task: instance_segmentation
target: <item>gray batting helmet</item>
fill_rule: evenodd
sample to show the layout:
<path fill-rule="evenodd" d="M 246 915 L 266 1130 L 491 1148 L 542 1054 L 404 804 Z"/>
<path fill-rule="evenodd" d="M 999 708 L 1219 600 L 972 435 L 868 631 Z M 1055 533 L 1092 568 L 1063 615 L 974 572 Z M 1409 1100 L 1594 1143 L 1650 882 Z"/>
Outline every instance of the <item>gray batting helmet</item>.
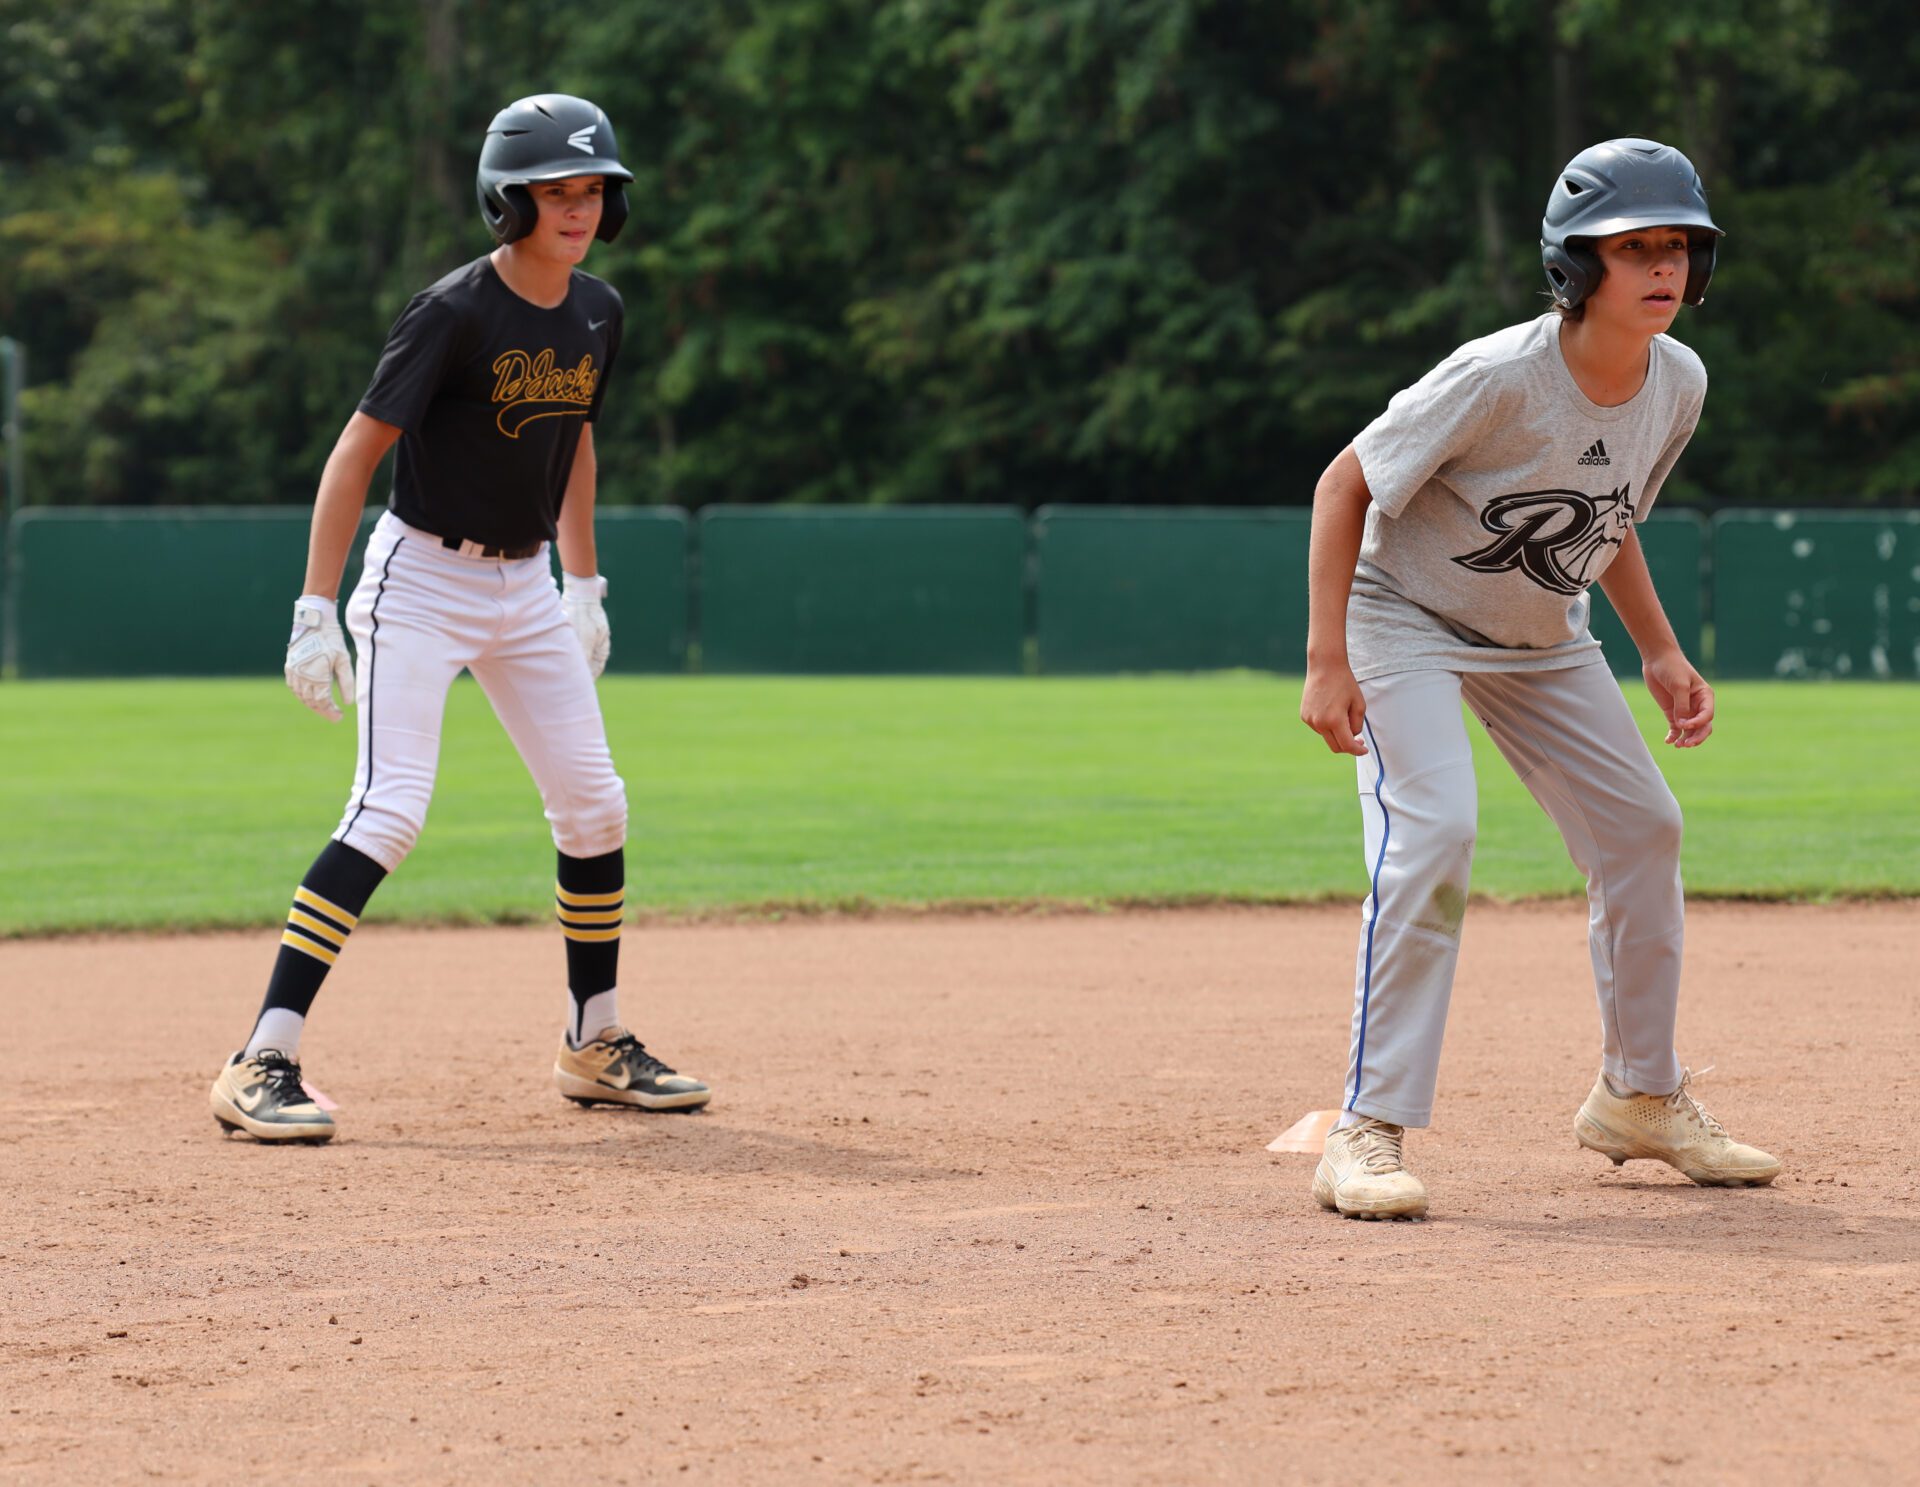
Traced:
<path fill-rule="evenodd" d="M 484 221 L 499 243 L 510 243 L 531 233 L 539 214 L 526 185 L 580 175 L 601 175 L 605 181 L 602 215 L 596 234 L 601 241 L 613 241 L 629 215 L 624 184 L 634 177 L 620 162 L 612 127 L 604 112 L 591 102 L 570 95 L 544 94 L 520 99 L 500 111 L 489 126 L 480 157 L 475 187 Z"/>
<path fill-rule="evenodd" d="M 1690 244 L 1688 278 L 1681 298 L 1690 306 L 1702 303 L 1714 269 L 1718 236 L 1725 235 L 1711 219 L 1704 188 L 1690 160 L 1675 148 L 1642 138 L 1619 138 L 1593 146 L 1577 154 L 1558 175 L 1542 220 L 1541 258 L 1555 303 L 1571 310 L 1583 302 L 1601 278 L 1601 263 L 1591 247 L 1591 240 L 1638 228 L 1673 226 L 1687 228 Z"/>

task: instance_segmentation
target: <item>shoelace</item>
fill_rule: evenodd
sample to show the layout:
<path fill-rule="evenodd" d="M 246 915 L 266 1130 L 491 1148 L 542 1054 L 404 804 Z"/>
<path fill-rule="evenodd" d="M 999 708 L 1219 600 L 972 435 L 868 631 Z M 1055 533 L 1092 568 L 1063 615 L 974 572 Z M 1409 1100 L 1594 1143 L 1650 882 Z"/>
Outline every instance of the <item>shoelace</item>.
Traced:
<path fill-rule="evenodd" d="M 277 1050 L 263 1050 L 255 1057 L 261 1068 L 261 1078 L 277 1101 L 284 1103 L 304 1103 L 307 1099 L 299 1065 Z"/>
<path fill-rule="evenodd" d="M 1683 1069 L 1683 1078 L 1680 1087 L 1667 1097 L 1665 1103 L 1677 1112 L 1684 1114 L 1690 1110 L 1709 1134 L 1724 1137 L 1728 1135 L 1725 1129 L 1688 1090 L 1695 1076 L 1690 1069 Z M 1712 1071 L 1710 1066 L 1700 1072 L 1702 1076 Z"/>
<path fill-rule="evenodd" d="M 598 1040 L 626 1058 L 630 1077 L 657 1078 L 661 1076 L 672 1076 L 677 1072 L 649 1053 L 638 1039 L 630 1033 L 623 1033 L 616 1038 Z"/>
<path fill-rule="evenodd" d="M 1358 1164 L 1362 1170 L 1370 1174 L 1385 1174 L 1400 1170 L 1404 1165 L 1402 1150 L 1404 1128 L 1375 1121 L 1359 1127 L 1360 1135 L 1356 1143 L 1360 1148 Z"/>

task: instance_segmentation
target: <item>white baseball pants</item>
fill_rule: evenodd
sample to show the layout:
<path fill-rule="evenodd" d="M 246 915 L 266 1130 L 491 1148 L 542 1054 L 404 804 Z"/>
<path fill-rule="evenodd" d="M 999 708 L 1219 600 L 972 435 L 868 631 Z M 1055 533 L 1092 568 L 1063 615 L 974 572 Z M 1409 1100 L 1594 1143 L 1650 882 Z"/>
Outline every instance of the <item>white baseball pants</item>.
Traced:
<path fill-rule="evenodd" d="M 1590 906 L 1590 952 L 1600 1013 L 1603 1068 L 1619 1085 L 1659 1095 L 1679 1087 L 1682 1073 L 1673 1046 L 1683 942 L 1683 894 L 1679 870 L 1682 815 L 1604 662 L 1557 670 L 1498 673 L 1419 670 L 1365 681 L 1367 755 L 1356 759 L 1370 893 L 1363 909 L 1345 1109 L 1415 1128 L 1430 1122 L 1442 1041 L 1468 894 L 1477 818 L 1476 781 L 1460 702 L 1471 707 L 1515 772 L 1559 828 L 1574 863 L 1586 874 Z"/>
<path fill-rule="evenodd" d="M 623 846 L 628 818 L 624 783 L 614 771 L 594 684 L 578 639 L 563 612 L 545 545 L 536 557 L 511 561 L 463 556 L 387 512 L 369 540 L 363 574 L 349 602 L 346 618 L 356 646 L 358 758 L 353 790 L 335 837 L 393 871 L 411 850 L 425 819 L 435 779 L 445 703 L 452 683 L 464 668 L 473 672 L 538 786 L 557 849 L 573 857 L 595 857 Z"/>

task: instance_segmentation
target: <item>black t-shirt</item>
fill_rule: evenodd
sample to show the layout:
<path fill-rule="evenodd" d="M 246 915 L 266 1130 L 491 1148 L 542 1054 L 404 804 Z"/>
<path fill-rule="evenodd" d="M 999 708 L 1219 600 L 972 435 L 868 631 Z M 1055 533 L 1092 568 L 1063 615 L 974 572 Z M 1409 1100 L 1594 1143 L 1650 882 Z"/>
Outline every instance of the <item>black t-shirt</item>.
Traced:
<path fill-rule="evenodd" d="M 624 306 L 617 292 L 603 281 L 575 269 L 566 300 L 550 310 L 536 306 L 509 289 L 486 256 L 450 273 L 412 299 L 395 323 L 359 411 L 404 430 L 397 452 L 390 508 L 401 520 L 441 536 L 513 548 L 552 539 L 584 422 L 595 422 L 621 339 Z"/>

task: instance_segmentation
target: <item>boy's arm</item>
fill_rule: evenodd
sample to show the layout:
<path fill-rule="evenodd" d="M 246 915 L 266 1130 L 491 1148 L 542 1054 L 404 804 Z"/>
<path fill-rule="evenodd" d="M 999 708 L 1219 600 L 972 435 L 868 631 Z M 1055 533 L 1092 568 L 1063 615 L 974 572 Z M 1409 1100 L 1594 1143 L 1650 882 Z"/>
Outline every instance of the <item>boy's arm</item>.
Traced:
<path fill-rule="evenodd" d="M 591 424 L 583 423 L 576 453 L 557 520 L 557 541 L 564 574 L 585 579 L 597 576 L 597 551 L 594 533 L 594 520 L 597 489 L 597 468 Z"/>
<path fill-rule="evenodd" d="M 1618 555 L 1602 574 L 1598 582 L 1641 653 L 1645 682 L 1668 721 L 1667 744 L 1690 748 L 1704 742 L 1713 730 L 1715 704 L 1713 691 L 1683 653 L 1655 591 L 1637 530 L 1629 527 Z"/>
<path fill-rule="evenodd" d="M 1313 504 L 1309 554 L 1309 626 L 1306 679 L 1300 712 L 1302 721 L 1322 736 L 1331 751 L 1359 756 L 1369 752 L 1358 736 L 1365 717 L 1365 699 L 1349 665 L 1346 637 L 1346 616 L 1354 573 L 1362 543 L 1367 509 L 1372 499 L 1361 463 L 1351 444 L 1334 459 L 1317 483 Z"/>
<path fill-rule="evenodd" d="M 342 574 L 365 504 L 368 487 L 377 466 L 403 430 L 356 411 L 343 430 L 324 468 L 315 502 L 303 595 L 337 600 Z"/>
<path fill-rule="evenodd" d="M 356 533 L 369 482 L 382 457 L 401 433 L 401 429 L 356 411 L 341 433 L 323 471 L 311 526 L 308 560 L 301 597 L 296 600 L 284 671 L 288 685 L 307 707 L 334 722 L 343 716 L 332 695 L 337 685 L 341 703 L 352 703 L 355 693 L 352 669 L 337 612 L 337 594 L 345 562 Z"/>
<path fill-rule="evenodd" d="M 599 576 L 593 524 L 597 491 L 597 467 L 590 423 L 582 423 L 580 439 L 556 525 L 563 573 L 563 607 L 581 644 L 592 677 L 601 676 L 610 653 L 610 627 L 603 605 L 606 581 Z"/>

